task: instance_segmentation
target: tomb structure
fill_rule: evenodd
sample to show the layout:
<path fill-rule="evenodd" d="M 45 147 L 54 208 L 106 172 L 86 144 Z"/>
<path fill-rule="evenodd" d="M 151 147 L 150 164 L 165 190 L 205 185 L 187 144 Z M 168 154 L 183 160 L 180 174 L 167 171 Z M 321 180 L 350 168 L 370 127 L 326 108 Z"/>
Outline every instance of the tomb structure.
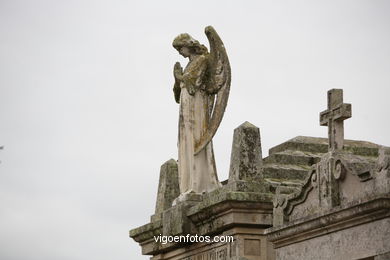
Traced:
<path fill-rule="evenodd" d="M 390 148 L 381 146 L 366 142 L 348 141 L 344 145 L 343 120 L 351 117 L 351 105 L 343 103 L 342 90 L 335 89 L 328 91 L 328 109 L 320 114 L 320 124 L 328 126 L 329 138 L 328 152 L 321 155 L 318 162 L 312 166 L 301 186 L 294 190 L 289 187 L 277 187 L 274 199 L 273 227 L 267 230 L 267 238 L 274 244 L 276 252 L 276 259 L 371 259 L 375 260 L 390 259 Z"/>
<path fill-rule="evenodd" d="M 196 134 L 196 117 L 191 111 L 191 102 L 182 105 L 181 113 L 191 112 L 186 126 L 179 126 L 180 131 L 190 131 L 178 137 L 186 144 L 179 149 L 179 162 L 172 158 L 161 166 L 155 212 L 146 225 L 130 230 L 130 236 L 141 246 L 142 254 L 151 256 L 151 260 L 214 260 L 337 259 L 385 260 L 390 258 L 390 148 L 364 141 L 344 140 L 344 121 L 352 116 L 352 105 L 343 103 L 343 90 L 334 88 L 328 92 L 328 108 L 320 114 L 320 125 L 328 126 L 328 138 L 298 136 L 270 149 L 268 157 L 262 158 L 260 129 L 249 122 L 245 122 L 234 130 L 229 176 L 228 180 L 219 182 L 213 166 L 214 159 L 211 140 L 222 118 L 230 85 L 230 67 L 223 45 L 213 28 L 205 29 L 211 45 L 211 54 L 206 54 L 204 49 L 196 55 L 196 46 L 202 46 L 188 35 L 179 35 L 174 45 L 184 57 L 194 55 L 183 72 L 180 65 L 175 64 L 175 101 L 199 98 L 206 102 L 206 96 L 196 97 L 197 90 L 202 95 L 215 95 L 217 121 L 212 121 L 213 114 L 205 114 L 211 121 L 203 123 L 204 136 Z M 202 78 L 206 74 L 184 76 L 195 61 L 201 64 L 205 58 L 201 55 L 217 55 L 207 62 L 206 76 L 216 72 L 214 80 Z M 210 237 L 212 242 L 180 240 L 170 241 L 160 239 L 169 237 Z M 187 170 L 203 161 L 211 167 L 204 167 L 205 172 Z M 212 91 L 207 92 L 210 82 L 221 85 Z M 213 239 L 222 236 L 234 238 L 230 241 Z M 195 78 L 186 81 L 186 76 Z M 220 48 L 218 56 L 215 48 Z"/>

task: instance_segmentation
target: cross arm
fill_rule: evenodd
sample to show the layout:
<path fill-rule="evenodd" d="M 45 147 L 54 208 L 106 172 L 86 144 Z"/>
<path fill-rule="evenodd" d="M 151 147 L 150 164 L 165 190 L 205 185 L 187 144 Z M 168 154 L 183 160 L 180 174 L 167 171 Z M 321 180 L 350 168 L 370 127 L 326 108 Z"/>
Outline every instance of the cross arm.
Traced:
<path fill-rule="evenodd" d="M 351 117 L 352 113 L 351 104 L 343 103 L 330 110 L 329 109 L 324 111 L 320 113 L 320 125 L 323 126 L 327 126 L 329 121 L 329 120 L 338 121 L 342 121 Z"/>

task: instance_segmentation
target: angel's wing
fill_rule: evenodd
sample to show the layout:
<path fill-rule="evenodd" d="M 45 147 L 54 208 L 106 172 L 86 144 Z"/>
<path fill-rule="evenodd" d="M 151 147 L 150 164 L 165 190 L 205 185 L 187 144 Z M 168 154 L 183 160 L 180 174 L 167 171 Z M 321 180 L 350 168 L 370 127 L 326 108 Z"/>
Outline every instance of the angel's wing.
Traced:
<path fill-rule="evenodd" d="M 210 52 L 208 60 L 209 64 L 208 68 L 207 83 L 207 91 L 211 94 L 216 94 L 216 98 L 207 131 L 205 133 L 195 145 L 195 154 L 198 154 L 211 140 L 215 134 L 222 120 L 227 103 L 229 95 L 231 79 L 231 69 L 226 51 L 222 41 L 213 27 L 209 26 L 205 28 L 205 32 L 210 44 Z"/>

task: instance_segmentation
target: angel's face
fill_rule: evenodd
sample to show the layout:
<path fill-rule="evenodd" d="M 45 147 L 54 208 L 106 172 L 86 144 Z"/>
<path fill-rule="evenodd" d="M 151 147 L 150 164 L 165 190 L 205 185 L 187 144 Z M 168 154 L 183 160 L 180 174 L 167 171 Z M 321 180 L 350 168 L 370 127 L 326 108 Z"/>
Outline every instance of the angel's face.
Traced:
<path fill-rule="evenodd" d="M 184 46 L 179 49 L 179 53 L 184 57 L 186 58 L 190 56 L 191 53 L 189 48 L 185 46 Z"/>

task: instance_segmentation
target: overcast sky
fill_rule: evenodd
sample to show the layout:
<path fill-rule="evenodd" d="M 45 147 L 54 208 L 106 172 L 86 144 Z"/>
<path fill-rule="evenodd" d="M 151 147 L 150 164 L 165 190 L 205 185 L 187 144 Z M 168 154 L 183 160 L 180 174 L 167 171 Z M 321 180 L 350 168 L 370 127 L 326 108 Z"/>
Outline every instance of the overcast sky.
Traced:
<path fill-rule="evenodd" d="M 41 1 L 0 0 L 0 144 L 5 148 L 0 153 L 0 260 L 108 260 L 145 260 L 137 243 L 128 238 L 128 230 L 147 223 L 154 210 L 160 164 L 171 158 L 177 158 L 177 131 L 178 107 L 173 98 L 173 64 L 179 60 L 183 66 L 187 63 L 171 46 L 173 38 L 180 33 L 187 32 L 204 44 L 208 44 L 204 31 L 204 26 L 213 25 L 225 43 L 232 69 L 231 93 L 224 119 L 214 139 L 217 167 L 220 180 L 227 179 L 233 130 L 246 120 L 260 127 L 263 155 L 268 155 L 268 149 L 298 135 L 326 137 L 327 128 L 319 126 L 319 112 L 326 109 L 326 92 L 332 88 L 344 88 L 344 102 L 352 103 L 353 117 L 345 122 L 345 137 L 390 146 L 389 96 L 390 90 L 390 1 L 161 1 Z"/>

